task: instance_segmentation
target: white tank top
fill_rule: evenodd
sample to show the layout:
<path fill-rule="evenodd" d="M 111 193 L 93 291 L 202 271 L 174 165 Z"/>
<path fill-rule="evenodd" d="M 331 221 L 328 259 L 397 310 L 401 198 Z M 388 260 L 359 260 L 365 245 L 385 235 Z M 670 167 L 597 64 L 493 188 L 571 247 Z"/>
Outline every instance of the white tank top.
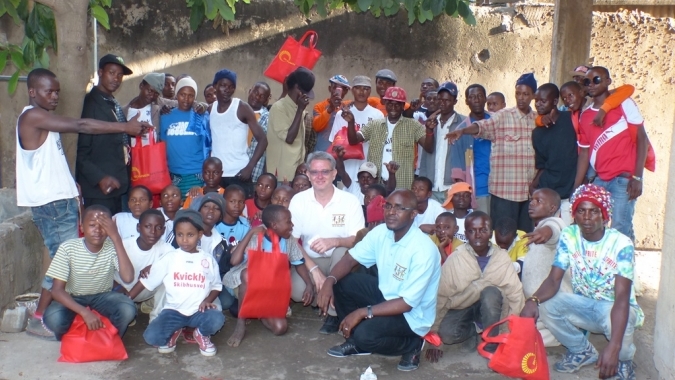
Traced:
<path fill-rule="evenodd" d="M 16 136 L 16 175 L 17 205 L 25 207 L 36 207 L 45 205 L 54 201 L 73 198 L 78 196 L 77 187 L 68 166 L 61 142 L 60 133 L 51 131 L 41 146 L 35 150 L 24 150 L 20 144 L 18 120 L 17 119 Z M 27 106 L 23 109 L 22 114 L 34 107 Z"/>
<path fill-rule="evenodd" d="M 233 177 L 250 162 L 247 152 L 248 144 L 247 145 L 249 127 L 246 123 L 241 122 L 237 116 L 237 112 L 240 102 L 239 98 L 233 98 L 229 108 L 223 113 L 217 112 L 218 100 L 213 103 L 210 115 L 210 124 L 212 139 L 212 156 L 219 158 L 223 164 L 223 177 Z"/>

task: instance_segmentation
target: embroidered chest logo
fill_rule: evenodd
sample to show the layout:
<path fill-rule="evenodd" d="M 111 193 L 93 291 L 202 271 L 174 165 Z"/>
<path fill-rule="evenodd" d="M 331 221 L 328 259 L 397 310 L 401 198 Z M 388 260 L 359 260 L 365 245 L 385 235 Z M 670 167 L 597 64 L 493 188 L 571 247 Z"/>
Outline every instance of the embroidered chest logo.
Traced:
<path fill-rule="evenodd" d="M 333 214 L 332 217 L 332 227 L 343 227 L 345 224 L 345 214 Z"/>
<path fill-rule="evenodd" d="M 394 278 L 400 281 L 403 281 L 405 277 L 407 270 L 407 268 L 400 265 L 401 264 L 396 264 L 393 275 Z"/>

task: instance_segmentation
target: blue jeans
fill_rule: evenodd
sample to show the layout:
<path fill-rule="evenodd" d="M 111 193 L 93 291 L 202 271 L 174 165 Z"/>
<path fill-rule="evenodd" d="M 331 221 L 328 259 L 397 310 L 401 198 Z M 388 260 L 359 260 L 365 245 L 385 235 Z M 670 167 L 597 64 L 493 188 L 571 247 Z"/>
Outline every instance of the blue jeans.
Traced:
<path fill-rule="evenodd" d="M 112 324 L 116 327 L 120 336 L 123 336 L 127 329 L 128 325 L 132 322 L 136 315 L 136 308 L 134 302 L 126 296 L 120 293 L 111 291 L 111 292 L 89 295 L 77 296 L 71 296 L 77 303 L 96 311 L 103 316 L 109 319 Z M 60 341 L 62 337 L 69 329 L 76 315 L 77 314 L 56 301 L 52 301 L 46 310 L 44 314 L 43 320 L 47 327 L 55 333 L 56 338 Z"/>
<path fill-rule="evenodd" d="M 236 299 L 233 294 L 232 290 L 223 286 L 223 288 L 218 297 L 221 303 L 222 309 L 223 311 L 227 310 L 233 305 L 234 305 Z"/>
<path fill-rule="evenodd" d="M 588 345 L 587 337 L 580 329 L 595 333 L 602 333 L 610 340 L 612 331 L 611 324 L 611 310 L 614 304 L 613 302 L 596 300 L 575 294 L 558 292 L 556 296 L 540 305 L 540 316 L 541 320 L 559 342 L 567 348 L 572 353 L 582 352 Z M 619 356 L 620 361 L 632 360 L 636 350 L 633 339 L 637 314 L 636 310 L 630 306 L 628 319 Z"/>
<path fill-rule="evenodd" d="M 59 200 L 40 206 L 31 208 L 33 220 L 43 238 L 45 246 L 48 248 L 50 258 L 53 258 L 59 246 L 64 242 L 68 240 L 78 238 L 78 220 L 79 208 L 77 198 Z M 53 282 L 52 278 L 45 276 L 42 283 L 42 287 L 48 290 L 51 290 Z"/>
<path fill-rule="evenodd" d="M 190 316 L 186 316 L 175 310 L 169 309 L 164 309 L 148 326 L 143 335 L 145 341 L 150 345 L 159 347 L 167 344 L 174 332 L 184 327 L 198 328 L 202 335 L 211 336 L 221 329 L 225 321 L 225 317 L 221 311 L 216 309 L 209 309 L 203 312 L 197 312 Z"/>
<path fill-rule="evenodd" d="M 633 218 L 636 200 L 634 199 L 629 201 L 629 196 L 627 192 L 627 187 L 629 182 L 629 178 L 620 177 L 616 177 L 608 181 L 604 181 L 597 177 L 592 183 L 604 188 L 611 193 L 613 204 L 613 209 L 611 221 L 611 227 L 622 233 L 634 241 L 635 239 L 633 227 Z"/>

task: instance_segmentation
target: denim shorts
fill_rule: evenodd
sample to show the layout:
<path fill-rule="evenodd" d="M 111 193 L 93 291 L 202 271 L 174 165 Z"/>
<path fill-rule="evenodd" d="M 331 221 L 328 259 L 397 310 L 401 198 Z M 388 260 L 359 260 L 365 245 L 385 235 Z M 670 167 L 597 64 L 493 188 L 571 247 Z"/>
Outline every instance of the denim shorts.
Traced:
<path fill-rule="evenodd" d="M 39 207 L 32 207 L 32 218 L 39 231 L 43 238 L 45 246 L 48 248 L 50 258 L 53 258 L 59 246 L 67 240 L 78 238 L 78 218 L 79 210 L 77 198 L 73 198 L 54 201 Z M 49 290 L 51 289 L 53 281 L 50 277 L 46 276 L 42 283 L 42 287 Z"/>

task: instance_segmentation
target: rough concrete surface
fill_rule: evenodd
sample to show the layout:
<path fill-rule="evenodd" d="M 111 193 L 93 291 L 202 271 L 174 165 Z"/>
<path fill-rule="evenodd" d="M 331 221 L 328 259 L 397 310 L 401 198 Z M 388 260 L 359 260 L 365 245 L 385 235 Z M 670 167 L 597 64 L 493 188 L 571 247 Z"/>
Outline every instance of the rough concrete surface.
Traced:
<path fill-rule="evenodd" d="M 321 319 L 310 309 L 294 303 L 288 334 L 276 338 L 256 320 L 247 327 L 247 335 L 239 348 L 230 348 L 225 343 L 233 330 L 234 321 L 228 316 L 224 329 L 212 339 L 220 352 L 214 357 L 208 358 L 201 356 L 196 345 L 187 344 L 181 338 L 174 353 L 162 355 L 142 341 L 142 333 L 147 324 L 147 315 L 140 314 L 137 325 L 129 329 L 124 339 L 129 355 L 128 361 L 97 363 L 75 364 L 58 363 L 59 343 L 36 340 L 24 333 L 14 334 L 0 333 L 0 379 L 32 379 L 36 380 L 59 379 L 111 379 L 151 379 L 174 380 L 194 379 L 207 380 L 237 379 L 246 380 L 288 379 L 331 380 L 357 379 L 368 366 L 372 366 L 379 379 L 417 379 L 421 380 L 444 379 L 505 379 L 487 368 L 487 361 L 477 354 L 462 354 L 455 346 L 444 346 L 444 356 L 439 363 L 433 364 L 423 361 L 418 371 L 404 374 L 396 369 L 399 357 L 366 356 L 338 359 L 327 356 L 325 352 L 330 346 L 342 343 L 343 339 L 337 335 L 321 335 L 317 332 L 321 325 Z M 652 361 L 652 347 L 656 291 L 654 286 L 658 284 L 658 264 L 661 254 L 650 252 L 640 254 L 638 268 L 646 288 L 645 295 L 638 300 L 647 315 L 645 326 L 636 332 L 637 356 L 637 378 L 641 380 L 658 380 Z M 597 379 L 597 372 L 590 366 L 575 374 L 560 374 L 551 370 L 551 380 Z M 550 367 L 564 351 L 561 347 L 548 349 Z M 593 335 L 591 340 L 599 350 L 605 346 L 606 341 L 603 336 Z"/>

